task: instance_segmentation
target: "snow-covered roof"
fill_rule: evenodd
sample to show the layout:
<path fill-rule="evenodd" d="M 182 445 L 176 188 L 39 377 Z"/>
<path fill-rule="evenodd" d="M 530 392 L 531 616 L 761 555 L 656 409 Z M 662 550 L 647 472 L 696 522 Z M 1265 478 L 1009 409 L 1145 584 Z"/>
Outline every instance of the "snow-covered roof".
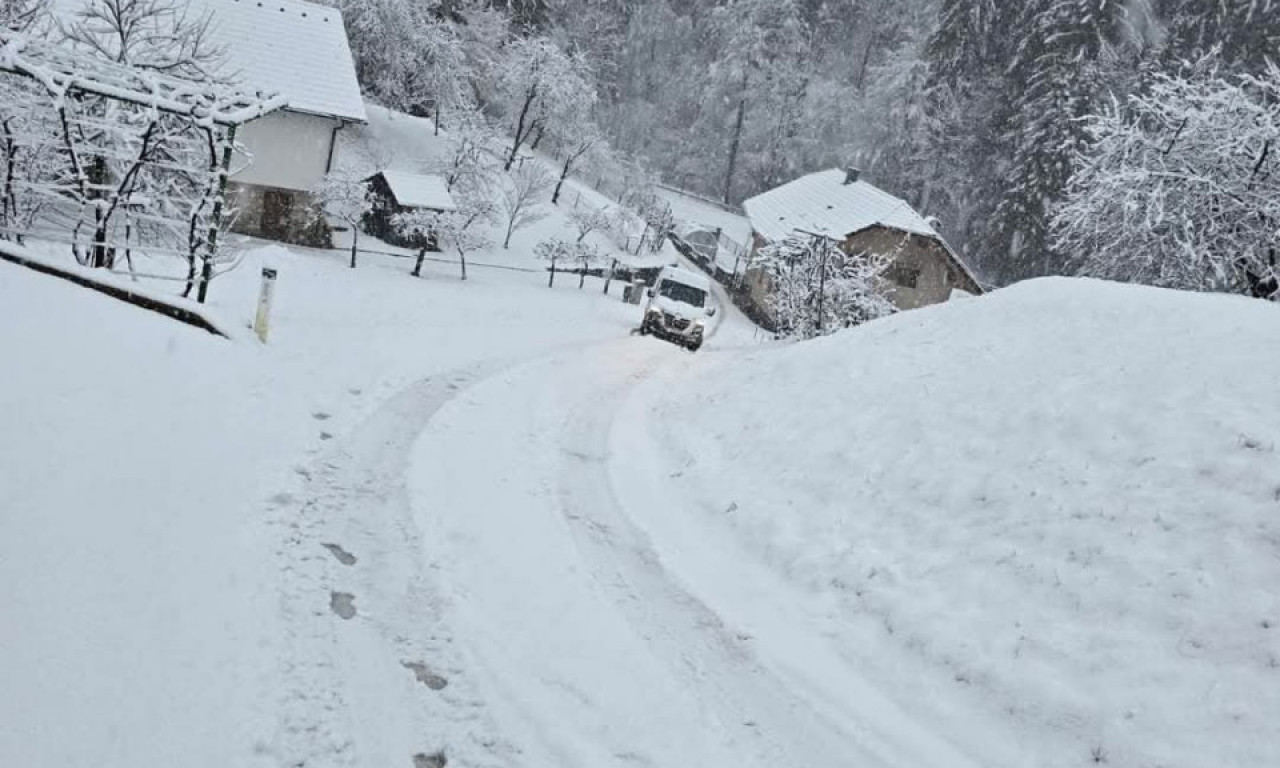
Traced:
<path fill-rule="evenodd" d="M 337 9 L 294 0 L 186 0 L 192 15 L 211 13 L 211 40 L 228 53 L 223 73 L 238 76 L 244 88 L 284 95 L 289 110 L 362 122 L 367 119 L 342 16 Z"/>
<path fill-rule="evenodd" d="M 663 269 L 660 275 L 659 279 L 667 278 L 694 288 L 698 288 L 706 292 L 710 292 L 710 280 L 704 275 L 689 270 L 674 266 L 668 266 Z"/>
<path fill-rule="evenodd" d="M 457 206 L 451 196 L 444 178 L 437 175 L 423 175 L 394 170 L 384 170 L 381 174 L 386 181 L 398 204 L 405 207 L 447 211 L 457 210 Z"/>
<path fill-rule="evenodd" d="M 863 180 L 845 184 L 846 172 L 841 169 L 830 169 L 801 177 L 745 201 L 743 206 L 756 232 L 771 241 L 783 240 L 797 230 L 839 239 L 876 225 L 936 238 L 938 232 L 907 203 Z"/>
<path fill-rule="evenodd" d="M 695 229 L 711 231 L 718 229 L 727 237 L 740 245 L 748 244 L 751 239 L 751 224 L 745 216 L 727 209 L 727 207 L 674 188 L 659 186 L 656 193 L 670 206 L 673 216 L 689 231 Z"/>

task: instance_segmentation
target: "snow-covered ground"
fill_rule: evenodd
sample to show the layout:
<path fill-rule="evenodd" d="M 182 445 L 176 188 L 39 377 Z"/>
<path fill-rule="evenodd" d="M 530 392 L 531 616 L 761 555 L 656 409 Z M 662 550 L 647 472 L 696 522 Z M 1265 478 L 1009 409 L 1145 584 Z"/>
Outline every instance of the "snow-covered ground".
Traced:
<path fill-rule="evenodd" d="M 451 265 L 428 264 L 424 280 L 412 280 L 401 261 L 347 270 L 341 254 L 298 253 L 272 246 L 249 253 L 245 266 L 215 284 L 213 311 L 241 327 L 253 316 L 259 265 L 266 261 L 280 270 L 270 344 L 228 341 L 21 267 L 0 262 L 0 358 L 5 361 L 0 394 L 0 580 L 8 586 L 0 600 L 0 680 L 0 763 L 7 765 L 294 765 L 319 737 L 306 731 L 337 691 L 307 689 L 306 678 L 333 659 L 297 638 L 330 617 L 328 585 L 305 581 L 314 558 L 329 555 L 299 533 L 317 515 L 299 500 L 326 470 L 334 449 L 394 395 L 433 376 L 532 356 L 559 346 L 627 336 L 639 310 L 601 295 L 599 281 L 549 290 L 541 275 L 492 270 L 458 282 Z"/>
<path fill-rule="evenodd" d="M 341 767 L 450 765 L 537 768 L 819 766 L 1012 768 L 1087 765 L 1250 768 L 1280 764 L 1280 523 L 1277 308 L 1270 304 L 1079 281 L 1041 281 L 888 319 L 794 347 L 766 341 L 721 296 L 718 326 L 698 355 L 632 333 L 640 309 L 566 275 L 550 290 L 532 250 L 542 238 L 570 236 L 569 205 L 612 203 L 573 181 L 561 206 L 512 241 L 474 252 L 467 282 L 447 252 L 412 280 L 410 259 L 367 253 L 352 271 L 343 252 L 290 249 L 246 241 L 244 265 L 213 284 L 209 312 L 236 337 L 228 341 L 16 266 L 0 262 L 0 529 L 0 765 Z M 424 171 L 445 142 L 428 122 L 376 109 L 345 138 L 375 166 Z M 280 270 L 270 341 L 263 347 L 246 332 L 263 265 Z M 653 262 L 678 261 L 668 243 Z"/>
<path fill-rule="evenodd" d="M 1026 283 L 985 297 L 904 314 L 820 341 L 736 357 L 705 358 L 696 370 L 655 378 L 626 449 L 630 461 L 647 454 L 663 469 L 635 519 L 652 526 L 660 555 L 684 567 L 692 585 L 763 646 L 788 631 L 732 584 L 745 553 L 766 563 L 821 607 L 827 650 L 863 672 L 881 690 L 987 765 L 1263 766 L 1280 764 L 1280 415 L 1274 407 L 1280 380 L 1280 310 L 1264 302 L 1071 280 Z M 826 665 L 808 665 L 798 652 L 790 659 L 806 682 L 838 698 Z M 731 555 L 707 555 L 700 544 L 732 536 Z"/>

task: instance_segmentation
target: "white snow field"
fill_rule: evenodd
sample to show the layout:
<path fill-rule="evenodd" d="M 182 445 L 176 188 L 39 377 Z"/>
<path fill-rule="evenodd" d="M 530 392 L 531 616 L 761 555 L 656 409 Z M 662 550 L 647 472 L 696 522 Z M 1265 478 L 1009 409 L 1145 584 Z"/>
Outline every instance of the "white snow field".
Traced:
<path fill-rule="evenodd" d="M 988 296 L 900 315 L 823 340 L 743 355 L 699 358 L 695 372 L 668 370 L 650 380 L 623 415 L 612 449 L 617 492 L 637 525 L 650 531 L 658 553 L 759 654 L 791 673 L 793 686 L 837 707 L 869 707 L 839 670 L 849 667 L 984 766 L 1112 765 L 1175 768 L 1280 766 L 1280 334 L 1280 307 L 1263 302 L 1066 279 L 1024 283 Z M 770 591 L 755 592 L 753 558 L 800 592 L 794 601 L 770 603 Z M 902 759 L 896 765 L 945 765 L 946 759 Z M 795 629 L 808 616 L 820 630 L 807 638 Z"/>
<path fill-rule="evenodd" d="M 610 204 L 575 182 L 560 207 L 511 243 L 474 252 L 466 283 L 447 252 L 410 279 L 411 260 L 367 253 L 352 271 L 344 253 L 248 244 L 243 266 L 213 284 L 211 313 L 235 338 L 224 340 L 44 275 L 0 264 L 0 766 L 347 768 L 518 768 L 1035 767 L 1242 768 L 1280 766 L 1280 342 L 1275 305 L 1082 281 L 1041 281 L 888 319 L 793 347 L 767 342 L 721 297 L 716 329 L 698 354 L 633 334 L 640 310 L 564 274 L 550 290 L 531 253 L 541 238 L 571 235 L 567 204 Z M 441 146 L 430 123 L 370 107 L 371 123 L 347 137 L 384 167 L 421 172 Z M 262 265 L 280 270 L 269 344 L 248 333 Z M 644 259 L 660 264 L 676 259 L 669 247 Z"/>
<path fill-rule="evenodd" d="M 631 333 L 639 310 L 569 281 L 551 291 L 540 274 L 480 269 L 464 284 L 447 264 L 430 263 L 422 281 L 388 258 L 349 271 L 343 254 L 259 248 L 214 292 L 224 324 L 243 325 L 252 312 L 259 264 L 281 270 L 271 343 L 219 339 L 42 275 L 0 263 L 0 415 L 0 613 L 0 765 L 153 765 L 339 768 L 449 766 L 541 768 L 811 766 L 1269 766 L 1280 760 L 1276 587 L 1280 571 L 1280 418 L 1270 404 L 1279 377 L 1274 305 L 1081 281 L 1041 281 L 888 319 L 808 344 L 760 346 L 734 311 L 698 355 Z"/>
<path fill-rule="evenodd" d="M 626 337 L 638 310 L 601 295 L 598 281 L 548 290 L 541 275 L 479 269 L 463 284 L 448 264 L 428 264 L 423 281 L 408 278 L 406 262 L 347 270 L 343 254 L 298 253 L 272 246 L 249 253 L 245 266 L 215 284 L 212 294 L 226 325 L 244 327 L 256 303 L 258 265 L 267 261 L 280 270 L 270 344 L 260 347 L 247 332 L 235 341 L 224 340 L 62 281 L 4 262 L 0 268 L 0 584 L 0 766 L 131 766 L 357 765 L 336 758 L 355 733 L 321 719 L 328 711 L 339 724 L 360 716 L 386 722 L 400 706 L 394 695 L 361 714 L 334 678 L 337 660 L 356 658 L 329 608 L 330 590 L 349 589 L 344 573 L 330 571 L 316 529 L 332 512 L 361 527 L 360 507 L 331 510 L 320 501 L 330 474 L 360 443 L 364 423 L 419 391 L 443 391 L 473 370 L 538 355 L 557 346 Z M 397 657 L 387 656 L 393 670 L 406 676 L 404 696 L 419 694 Z M 428 741 L 450 735 L 435 727 L 404 734 Z M 385 764 L 410 764 L 410 751 Z M 467 716 L 466 701 L 449 710 Z"/>

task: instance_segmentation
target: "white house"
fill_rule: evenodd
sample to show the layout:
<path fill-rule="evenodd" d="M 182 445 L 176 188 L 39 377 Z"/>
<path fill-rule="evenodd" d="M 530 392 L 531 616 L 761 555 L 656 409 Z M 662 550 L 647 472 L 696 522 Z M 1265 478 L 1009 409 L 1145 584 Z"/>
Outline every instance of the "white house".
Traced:
<path fill-rule="evenodd" d="M 238 137 L 248 156 L 234 158 L 230 192 L 238 212 L 234 230 L 278 240 L 306 243 L 319 239 L 310 210 L 310 197 L 308 192 L 336 162 L 339 130 L 350 124 L 368 122 L 341 13 L 337 9 L 294 0 L 187 0 L 192 15 L 209 13 L 211 41 L 227 53 L 223 74 L 236 77 L 245 89 L 283 95 L 288 107 L 241 127 Z"/>

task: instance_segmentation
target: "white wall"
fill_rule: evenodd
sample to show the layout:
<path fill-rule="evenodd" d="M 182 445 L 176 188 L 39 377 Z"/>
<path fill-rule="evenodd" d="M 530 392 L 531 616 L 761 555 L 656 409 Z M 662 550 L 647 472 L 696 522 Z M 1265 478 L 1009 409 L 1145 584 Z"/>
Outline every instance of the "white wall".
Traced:
<path fill-rule="evenodd" d="M 232 164 L 233 170 L 251 160 L 251 165 L 230 178 L 236 182 L 298 190 L 308 190 L 322 178 L 325 172 L 333 130 L 338 123 L 333 119 L 285 111 L 280 111 L 251 122 L 240 128 L 236 139 L 245 146 L 248 157 L 237 154 Z"/>

